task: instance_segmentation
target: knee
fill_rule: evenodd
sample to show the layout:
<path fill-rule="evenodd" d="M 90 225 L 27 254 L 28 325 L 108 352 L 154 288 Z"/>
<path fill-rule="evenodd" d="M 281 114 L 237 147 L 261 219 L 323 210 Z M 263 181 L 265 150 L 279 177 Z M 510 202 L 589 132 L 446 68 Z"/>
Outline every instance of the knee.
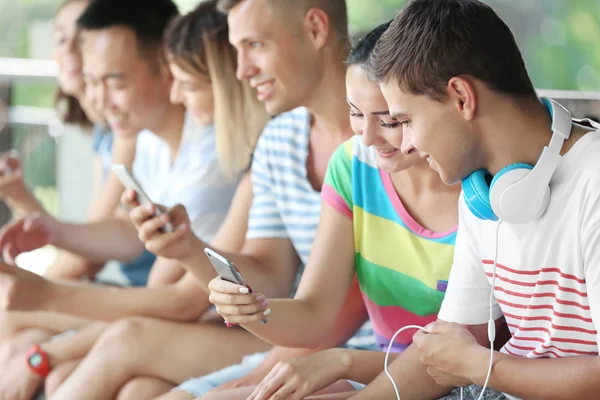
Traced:
<path fill-rule="evenodd" d="M 67 362 L 59 365 L 53 369 L 46 379 L 44 385 L 46 397 L 49 398 L 62 384 L 74 370 L 80 361 L 78 359 L 77 361 Z"/>
<path fill-rule="evenodd" d="M 109 349 L 113 351 L 120 351 L 124 349 L 129 350 L 135 350 L 140 341 L 144 336 L 143 332 L 144 332 L 148 323 L 145 319 L 137 317 L 132 317 L 117 321 L 108 327 L 99 339 L 95 347 L 103 349 L 103 351 Z"/>
<path fill-rule="evenodd" d="M 117 400 L 135 400 L 140 399 L 140 392 L 144 391 L 144 386 L 146 383 L 145 379 L 141 378 L 137 378 L 139 379 L 134 379 L 129 381 L 121 388 L 117 397 Z"/>
<path fill-rule="evenodd" d="M 121 388 L 117 397 L 117 400 L 128 400 L 151 399 L 155 399 L 159 396 L 164 396 L 172 387 L 172 385 L 166 382 L 157 379 L 145 377 L 141 377 L 133 379 L 128 382 Z"/>

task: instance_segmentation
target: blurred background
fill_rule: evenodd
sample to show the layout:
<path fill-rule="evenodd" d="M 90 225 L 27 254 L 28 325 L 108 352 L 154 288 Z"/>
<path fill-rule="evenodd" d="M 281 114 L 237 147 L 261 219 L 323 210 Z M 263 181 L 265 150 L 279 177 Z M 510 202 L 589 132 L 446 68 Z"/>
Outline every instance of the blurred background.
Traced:
<path fill-rule="evenodd" d="M 26 181 L 49 211 L 68 220 L 83 220 L 89 199 L 91 169 L 89 137 L 61 125 L 55 118 L 52 103 L 55 84 L 53 63 L 49 61 L 52 44 L 52 18 L 61 0 L 0 0 L 0 152 L 13 148 L 20 151 L 26 174 Z M 512 29 L 520 46 L 536 88 L 545 90 L 543 94 L 558 98 L 571 107 L 576 116 L 598 118 L 600 112 L 600 0 L 487 0 Z M 351 35 L 357 35 L 368 30 L 378 24 L 393 18 L 406 0 L 348 0 Z M 199 0 L 176 0 L 183 12 L 190 11 Z M 12 217 L 7 209 L 0 203 L 0 225 Z"/>

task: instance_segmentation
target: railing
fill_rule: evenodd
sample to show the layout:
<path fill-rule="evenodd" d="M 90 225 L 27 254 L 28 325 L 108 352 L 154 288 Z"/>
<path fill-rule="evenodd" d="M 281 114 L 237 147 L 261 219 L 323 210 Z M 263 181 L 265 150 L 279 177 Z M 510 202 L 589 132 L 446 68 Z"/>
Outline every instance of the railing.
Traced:
<path fill-rule="evenodd" d="M 12 106 L 15 84 L 26 83 L 54 84 L 56 77 L 56 67 L 53 61 L 0 58 L 0 123 L 0 143 L 0 153 L 16 148 L 19 152 L 25 175 L 25 181 L 35 194 L 49 210 L 54 211 L 58 210 L 58 201 L 56 163 L 56 142 L 48 133 L 51 127 L 55 127 L 57 121 L 54 111 L 50 108 L 19 106 Z M 12 218 L 11 213 L 5 205 L 0 203 L 0 226 Z"/>

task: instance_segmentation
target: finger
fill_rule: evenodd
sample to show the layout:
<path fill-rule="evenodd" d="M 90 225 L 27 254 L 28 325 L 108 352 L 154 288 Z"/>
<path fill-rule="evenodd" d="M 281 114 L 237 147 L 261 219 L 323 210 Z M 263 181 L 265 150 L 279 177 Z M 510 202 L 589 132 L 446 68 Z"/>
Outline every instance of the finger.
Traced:
<path fill-rule="evenodd" d="M 130 210 L 129 217 L 132 223 L 139 229 L 143 222 L 154 216 L 155 209 L 153 204 L 148 204 L 144 205 L 138 206 Z"/>
<path fill-rule="evenodd" d="M 177 204 L 168 211 L 169 215 L 171 216 L 173 221 L 180 221 L 187 220 L 188 218 L 187 212 L 186 208 L 182 205 L 181 204 Z"/>
<path fill-rule="evenodd" d="M 275 372 L 271 377 L 267 377 L 257 386 L 248 399 L 257 400 L 267 400 L 282 386 L 283 382 L 281 378 L 281 374 Z"/>
<path fill-rule="evenodd" d="M 214 279 L 209 283 L 209 289 L 213 292 L 227 294 L 249 294 L 249 288 L 230 282 L 226 281 L 218 277 Z M 246 302 L 242 304 L 247 304 Z"/>
<path fill-rule="evenodd" d="M 121 197 L 121 202 L 125 205 L 133 209 L 139 206 L 139 202 L 137 200 L 137 195 L 135 191 L 135 190 L 130 189 L 126 189 L 123 193 Z"/>
<path fill-rule="evenodd" d="M 169 217 L 166 213 L 162 215 L 147 220 L 140 225 L 138 229 L 138 236 L 141 241 L 145 243 L 158 234 L 162 234 L 161 230 L 168 221 L 169 223 Z"/>
<path fill-rule="evenodd" d="M 161 253 L 167 249 L 172 247 L 177 242 L 181 241 L 182 237 L 184 236 L 185 232 L 180 230 L 176 230 L 171 233 L 161 233 L 156 235 L 151 239 L 145 242 L 146 249 L 151 252 L 155 254 Z"/>
<path fill-rule="evenodd" d="M 16 264 L 15 260 L 16 258 L 21 252 L 17 246 L 12 244 L 8 244 L 4 250 L 3 255 L 9 263 L 14 264 L 12 265 Z"/>
<path fill-rule="evenodd" d="M 213 304 L 221 306 L 233 306 L 254 305 L 258 305 L 266 300 L 264 296 L 259 294 L 258 295 L 252 294 L 242 294 L 222 293 L 213 291 L 209 296 L 209 301 Z"/>
<path fill-rule="evenodd" d="M 244 305 L 219 305 L 219 314 L 223 316 L 224 314 L 229 316 L 234 315 L 244 315 L 263 314 L 268 307 L 266 301 L 260 304 Z"/>
<path fill-rule="evenodd" d="M 437 321 L 427 325 L 425 328 L 429 334 L 438 334 L 447 332 L 450 328 L 451 324 L 441 321 Z"/>
<path fill-rule="evenodd" d="M 44 221 L 42 215 L 38 213 L 34 213 L 24 219 L 23 224 L 23 231 L 26 232 L 32 231 L 39 228 L 44 227 L 45 227 Z"/>
<path fill-rule="evenodd" d="M 10 265 L 15 265 L 15 261 L 10 252 L 10 246 L 12 245 L 8 244 L 5 248 L 2 249 L 2 257 L 4 262 Z"/>
<path fill-rule="evenodd" d="M 220 315 L 224 318 L 225 322 L 235 325 L 244 325 L 253 323 L 261 321 L 264 319 L 264 313 L 260 314 L 246 315 Z M 217 312 L 219 311 L 217 306 Z"/>
<path fill-rule="evenodd" d="M 0 248 L 4 248 L 10 242 L 14 241 L 15 237 L 20 230 L 22 230 L 23 225 L 25 220 L 21 219 L 9 224 L 5 225 L 0 234 Z"/>

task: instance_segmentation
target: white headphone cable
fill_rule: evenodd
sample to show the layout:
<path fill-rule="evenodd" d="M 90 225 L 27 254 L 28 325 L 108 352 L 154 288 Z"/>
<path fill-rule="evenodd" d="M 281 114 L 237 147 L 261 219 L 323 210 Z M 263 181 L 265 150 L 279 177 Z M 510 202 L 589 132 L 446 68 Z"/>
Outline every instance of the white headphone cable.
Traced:
<path fill-rule="evenodd" d="M 481 393 L 477 400 L 482 400 L 488 384 L 491 374 L 493 363 L 494 344 L 496 332 L 495 327 L 495 322 L 493 319 L 492 307 L 494 290 L 496 277 L 496 271 L 499 247 L 499 230 L 503 220 L 499 220 L 496 231 L 496 238 L 492 282 L 489 301 L 488 337 L 490 344 L 490 360 L 487 374 Z M 399 329 L 392 337 L 388 346 L 384 362 L 384 371 L 394 388 L 397 400 L 401 400 L 397 385 L 388 370 L 388 360 L 391 348 L 397 336 L 406 329 L 415 329 L 427 332 L 426 328 L 416 325 L 408 325 Z M 460 399 L 463 400 L 463 389 L 461 386 L 460 391 Z"/>

